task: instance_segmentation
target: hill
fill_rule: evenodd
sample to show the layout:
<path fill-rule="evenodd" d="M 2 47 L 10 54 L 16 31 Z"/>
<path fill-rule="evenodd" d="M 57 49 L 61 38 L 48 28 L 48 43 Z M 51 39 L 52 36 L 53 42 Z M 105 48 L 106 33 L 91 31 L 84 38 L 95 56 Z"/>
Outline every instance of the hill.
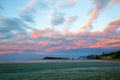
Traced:
<path fill-rule="evenodd" d="M 91 55 L 87 56 L 87 59 L 96 59 L 109 60 L 120 60 L 120 49 L 119 51 L 107 53 L 104 53 L 100 55 Z"/>

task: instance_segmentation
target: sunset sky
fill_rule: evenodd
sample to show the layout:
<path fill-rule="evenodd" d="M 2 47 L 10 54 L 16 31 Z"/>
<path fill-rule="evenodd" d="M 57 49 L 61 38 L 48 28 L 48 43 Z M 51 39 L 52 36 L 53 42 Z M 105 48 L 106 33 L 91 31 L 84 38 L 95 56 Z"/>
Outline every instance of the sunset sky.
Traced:
<path fill-rule="evenodd" d="M 27 55 L 27 58 L 31 58 L 35 56 L 59 56 L 76 57 L 88 55 L 93 54 L 99 54 L 103 52 L 111 51 L 120 50 L 120 0 L 0 0 L 0 57 L 1 59 L 14 58 L 19 58 L 22 54 L 22 58 L 25 58 Z"/>

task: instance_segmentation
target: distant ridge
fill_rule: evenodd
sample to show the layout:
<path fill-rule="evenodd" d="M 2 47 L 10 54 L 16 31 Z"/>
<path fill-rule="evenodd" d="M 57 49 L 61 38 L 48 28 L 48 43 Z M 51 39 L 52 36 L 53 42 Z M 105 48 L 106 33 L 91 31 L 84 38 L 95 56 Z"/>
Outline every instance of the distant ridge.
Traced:
<path fill-rule="evenodd" d="M 120 50 L 118 51 L 108 53 L 104 53 L 100 55 L 91 55 L 87 56 L 87 59 L 96 59 L 109 60 L 120 60 Z"/>

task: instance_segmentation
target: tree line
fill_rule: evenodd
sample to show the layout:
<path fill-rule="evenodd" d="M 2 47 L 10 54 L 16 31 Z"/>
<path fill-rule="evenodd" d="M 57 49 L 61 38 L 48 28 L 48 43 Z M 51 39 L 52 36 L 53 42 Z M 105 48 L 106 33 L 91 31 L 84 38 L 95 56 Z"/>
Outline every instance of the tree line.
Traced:
<path fill-rule="evenodd" d="M 120 50 L 118 51 L 107 53 L 103 53 L 100 55 L 91 55 L 87 56 L 87 59 L 96 59 L 109 60 L 118 60 L 119 59 L 120 61 Z"/>
<path fill-rule="evenodd" d="M 62 57 L 64 58 L 60 57 L 49 57 L 47 56 L 43 58 L 43 60 L 47 60 L 45 59 L 50 60 L 69 60 L 69 58 Z"/>

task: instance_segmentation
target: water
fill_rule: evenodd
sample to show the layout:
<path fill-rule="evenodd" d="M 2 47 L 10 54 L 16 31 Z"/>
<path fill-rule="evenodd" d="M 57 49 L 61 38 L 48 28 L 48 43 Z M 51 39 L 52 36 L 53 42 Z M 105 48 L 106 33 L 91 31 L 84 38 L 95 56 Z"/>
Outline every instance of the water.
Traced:
<path fill-rule="evenodd" d="M 120 60 L 0 60 L 0 63 L 50 63 L 63 62 L 120 62 Z"/>

